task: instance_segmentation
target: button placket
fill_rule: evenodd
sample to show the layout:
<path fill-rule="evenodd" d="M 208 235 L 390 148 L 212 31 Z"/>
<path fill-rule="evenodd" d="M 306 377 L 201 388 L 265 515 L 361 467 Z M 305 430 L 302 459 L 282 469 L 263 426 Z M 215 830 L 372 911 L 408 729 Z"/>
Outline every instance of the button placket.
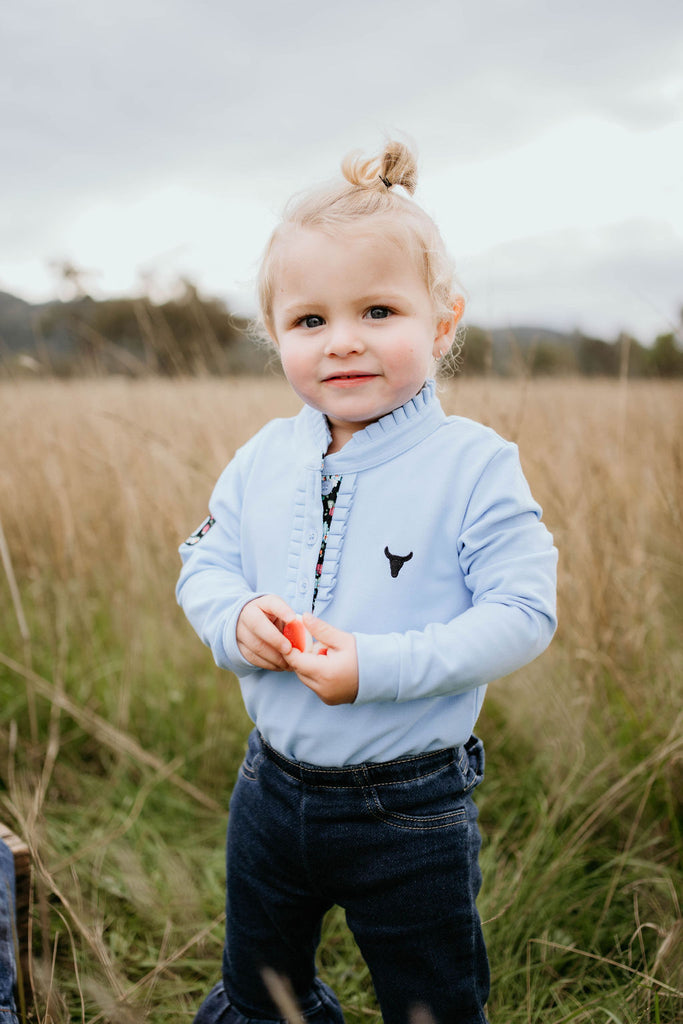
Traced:
<path fill-rule="evenodd" d="M 318 555 L 321 539 L 322 524 L 318 525 L 318 516 L 321 520 L 320 503 L 321 471 L 317 468 L 309 470 L 306 486 L 300 549 L 296 582 L 296 587 L 298 610 L 309 610 L 313 592 Z"/>

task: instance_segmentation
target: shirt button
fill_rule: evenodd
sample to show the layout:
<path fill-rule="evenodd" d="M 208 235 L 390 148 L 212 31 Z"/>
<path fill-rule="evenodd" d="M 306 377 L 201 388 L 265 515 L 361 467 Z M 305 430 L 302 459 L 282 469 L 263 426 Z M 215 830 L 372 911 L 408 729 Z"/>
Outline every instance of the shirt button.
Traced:
<path fill-rule="evenodd" d="M 303 594 L 307 593 L 308 587 L 308 581 L 304 579 L 300 581 L 299 586 L 299 591 Z"/>
<path fill-rule="evenodd" d="M 308 546 L 313 546 L 316 541 L 316 533 L 312 528 L 308 533 L 306 539 Z"/>

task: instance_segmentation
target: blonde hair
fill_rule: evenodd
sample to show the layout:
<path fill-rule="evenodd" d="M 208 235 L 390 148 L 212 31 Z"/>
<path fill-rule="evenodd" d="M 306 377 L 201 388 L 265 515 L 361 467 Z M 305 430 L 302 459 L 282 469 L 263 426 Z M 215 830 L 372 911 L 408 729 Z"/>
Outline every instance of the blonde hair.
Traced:
<path fill-rule="evenodd" d="M 285 209 L 282 220 L 272 233 L 265 249 L 257 284 L 261 328 L 272 337 L 274 333 L 272 312 L 276 259 L 279 248 L 292 230 L 310 228 L 331 232 L 359 226 L 369 231 L 377 230 L 403 247 L 407 246 L 415 259 L 432 299 L 436 320 L 452 320 L 454 304 L 461 298 L 455 277 L 454 266 L 438 229 L 432 218 L 412 199 L 417 183 L 417 164 L 414 152 L 405 143 L 389 140 L 378 157 L 364 159 L 357 153 L 350 154 L 342 161 L 341 168 L 344 180 L 294 196 Z"/>

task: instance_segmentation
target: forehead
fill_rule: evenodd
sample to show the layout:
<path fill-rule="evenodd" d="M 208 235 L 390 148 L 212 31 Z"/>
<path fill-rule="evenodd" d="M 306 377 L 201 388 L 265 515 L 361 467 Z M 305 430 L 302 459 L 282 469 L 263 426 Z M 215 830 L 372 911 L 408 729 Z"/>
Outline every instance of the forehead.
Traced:
<path fill-rule="evenodd" d="M 289 227 L 282 235 L 273 254 L 273 300 L 293 297 L 294 292 L 303 296 L 330 290 L 380 290 L 388 287 L 426 289 L 423 270 L 412 246 L 401 235 L 387 230 L 372 230 L 336 225 L 333 230 L 309 227 Z"/>

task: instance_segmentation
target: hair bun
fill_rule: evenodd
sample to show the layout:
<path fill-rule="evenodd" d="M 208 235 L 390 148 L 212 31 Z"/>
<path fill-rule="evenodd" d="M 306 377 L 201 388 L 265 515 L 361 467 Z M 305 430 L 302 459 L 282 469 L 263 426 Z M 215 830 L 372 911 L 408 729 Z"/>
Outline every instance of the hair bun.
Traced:
<path fill-rule="evenodd" d="M 395 185 L 401 185 L 411 196 L 415 192 L 417 184 L 417 161 L 414 153 L 406 144 L 393 140 L 389 140 L 380 155 L 370 159 L 364 159 L 357 153 L 349 154 L 342 163 L 342 172 L 347 181 L 353 186 L 374 189 L 388 189 Z"/>

